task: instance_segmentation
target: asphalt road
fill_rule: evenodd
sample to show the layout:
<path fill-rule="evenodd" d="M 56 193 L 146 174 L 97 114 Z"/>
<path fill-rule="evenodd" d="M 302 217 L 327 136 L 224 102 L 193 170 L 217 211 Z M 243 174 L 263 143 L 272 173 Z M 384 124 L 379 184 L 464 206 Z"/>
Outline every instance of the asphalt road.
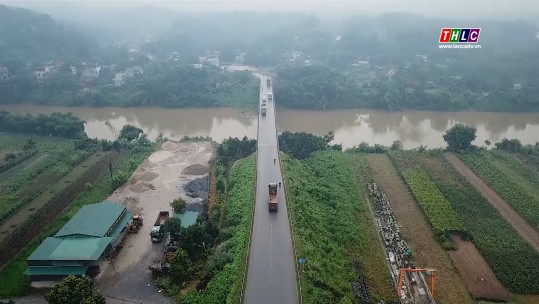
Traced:
<path fill-rule="evenodd" d="M 268 208 L 269 193 L 268 188 L 269 183 L 283 181 L 279 164 L 278 155 L 274 101 L 267 101 L 267 116 L 259 115 L 257 163 L 257 187 L 254 220 L 251 239 L 251 245 L 244 302 L 248 304 L 262 304 L 266 303 L 279 304 L 293 304 L 298 303 L 298 299 L 295 268 L 290 227 L 283 188 L 278 188 L 278 212 L 269 213 Z M 263 96 L 267 96 L 266 76 L 255 74 L 261 81 L 260 104 Z"/>

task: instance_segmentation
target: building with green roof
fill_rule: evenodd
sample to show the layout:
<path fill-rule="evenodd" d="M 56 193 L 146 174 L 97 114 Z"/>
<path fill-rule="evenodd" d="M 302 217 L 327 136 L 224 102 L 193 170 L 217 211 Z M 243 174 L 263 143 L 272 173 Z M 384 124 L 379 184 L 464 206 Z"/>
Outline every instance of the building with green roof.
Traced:
<path fill-rule="evenodd" d="M 125 205 L 104 201 L 100 203 L 85 206 L 52 237 L 48 237 L 28 258 L 26 273 L 32 281 L 58 281 L 70 274 L 81 276 L 86 275 L 92 276 L 99 273 L 98 261 L 109 254 L 122 240 L 132 216 L 126 209 Z"/>

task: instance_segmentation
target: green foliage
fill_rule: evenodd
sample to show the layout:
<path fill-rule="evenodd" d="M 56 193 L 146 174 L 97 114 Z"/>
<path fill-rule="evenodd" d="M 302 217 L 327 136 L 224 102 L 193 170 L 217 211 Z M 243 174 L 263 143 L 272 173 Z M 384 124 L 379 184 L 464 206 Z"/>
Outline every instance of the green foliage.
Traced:
<path fill-rule="evenodd" d="M 177 217 L 170 217 L 165 223 L 164 228 L 166 232 L 170 233 L 170 234 L 172 238 L 176 238 L 180 237 L 181 234 L 183 229 L 181 225 L 181 219 Z"/>
<path fill-rule="evenodd" d="M 471 143 L 476 137 L 476 129 L 472 127 L 464 125 L 465 124 L 456 124 L 448 130 L 446 132 L 443 136 L 444 141 L 448 144 L 448 150 L 457 152 L 463 150 L 467 150 L 471 147 Z"/>
<path fill-rule="evenodd" d="M 222 143 L 218 145 L 217 150 L 217 164 L 224 166 L 226 172 L 228 171 L 234 162 L 239 159 L 244 158 L 252 154 L 256 151 L 256 140 L 249 139 L 245 136 L 241 141 L 237 138 L 231 138 L 225 139 Z"/>
<path fill-rule="evenodd" d="M 449 233 L 453 232 L 457 232 L 467 236 L 466 228 L 459 218 L 450 204 L 421 166 L 419 166 L 420 162 L 417 154 L 411 152 L 399 151 L 392 151 L 389 154 L 403 178 L 410 188 L 414 196 L 425 213 L 433 228 L 437 240 L 447 249 L 452 249 L 449 243 Z"/>
<path fill-rule="evenodd" d="M 46 294 L 45 298 L 49 304 L 105 304 L 105 298 L 101 295 L 96 293 L 95 288 L 91 279 L 85 276 L 79 278 L 72 275 L 69 275 L 58 284 L 49 292 Z"/>
<path fill-rule="evenodd" d="M 486 182 L 508 203 L 520 214 L 536 227 L 539 227 L 539 197 L 538 178 L 534 173 L 525 168 L 514 159 L 507 158 L 493 152 L 472 152 L 459 155 L 461 159 L 478 175 Z"/>
<path fill-rule="evenodd" d="M 192 273 L 191 268 L 191 262 L 188 257 L 186 252 L 182 249 L 178 249 L 174 254 L 170 262 L 170 267 L 169 276 L 176 284 L 183 285 L 190 279 Z"/>
<path fill-rule="evenodd" d="M 213 220 L 206 219 L 202 220 L 203 216 L 199 216 L 195 224 L 182 230 L 182 233 L 180 245 L 187 253 L 191 261 L 195 262 L 201 259 L 206 259 L 209 255 L 219 235 L 219 229 Z"/>
<path fill-rule="evenodd" d="M 5 131 L 50 136 L 57 136 L 69 138 L 86 138 L 84 127 L 85 122 L 72 115 L 72 113 L 64 114 L 55 112 L 48 116 L 43 114 L 40 114 L 34 117 L 28 114 L 24 116 L 17 114 L 12 114 L 4 110 L 0 111 L 0 130 Z M 26 147 L 32 149 L 32 144 Z"/>
<path fill-rule="evenodd" d="M 539 288 L 535 279 L 539 274 L 539 254 L 527 242 L 523 240 L 513 228 L 487 200 L 472 186 L 440 155 L 433 158 L 427 164 L 426 168 L 432 179 L 437 186 L 447 199 L 466 226 L 476 246 L 503 285 L 513 292 L 523 294 L 538 294 Z M 433 163 L 437 165 L 428 165 Z"/>
<path fill-rule="evenodd" d="M 224 227 L 222 228 L 221 241 L 208 261 L 208 273 L 200 280 L 208 283 L 205 290 L 198 292 L 190 292 L 181 299 L 181 304 L 226 303 L 236 303 L 240 301 L 241 284 L 244 273 L 251 228 L 252 215 L 254 203 L 255 175 L 255 160 L 253 156 L 239 162 L 230 173 L 227 200 L 225 207 L 225 216 Z"/>
<path fill-rule="evenodd" d="M 399 151 L 403 149 L 403 145 L 401 141 L 399 140 L 395 140 L 397 141 L 393 141 L 392 145 L 390 146 L 390 150 L 397 151 Z"/>
<path fill-rule="evenodd" d="M 500 150 L 511 152 L 521 152 L 523 147 L 521 143 L 518 139 L 511 139 L 511 140 L 504 138 L 501 142 L 495 143 L 495 147 Z"/>
<path fill-rule="evenodd" d="M 344 154 L 332 151 L 317 152 L 310 158 L 300 161 L 286 156 L 282 158 L 287 192 L 287 203 L 289 207 L 297 255 L 308 260 L 300 282 L 304 303 L 345 303 L 354 297 L 350 285 L 360 274 L 355 271 L 354 262 L 360 260 L 364 266 L 368 281 L 374 298 L 392 302 L 394 298 L 394 294 L 377 235 L 368 212 L 368 206 L 353 169 L 355 164 Z"/>
<path fill-rule="evenodd" d="M 280 150 L 292 156 L 297 159 L 304 159 L 311 156 L 314 152 L 328 149 L 341 150 L 343 146 L 330 146 L 330 142 L 334 139 L 334 133 L 331 131 L 326 135 L 322 137 L 304 132 L 294 133 L 286 131 L 279 135 L 279 146 Z"/>
<path fill-rule="evenodd" d="M 131 141 L 140 137 L 138 136 L 143 133 L 143 130 L 139 128 L 128 124 L 123 126 L 120 132 L 118 140 L 119 139 L 120 140 L 124 139 L 130 142 Z"/>
<path fill-rule="evenodd" d="M 378 144 L 371 146 L 367 143 L 362 141 L 359 145 L 354 147 L 350 149 L 352 151 L 364 153 L 385 153 L 388 149 L 388 148 L 382 145 Z M 396 142 L 392 143 L 395 144 L 395 143 Z"/>
<path fill-rule="evenodd" d="M 117 170 L 113 173 L 111 181 L 111 189 L 116 189 L 120 187 L 127 182 L 127 181 L 129 177 L 129 173 L 123 170 Z"/>
<path fill-rule="evenodd" d="M 184 199 L 180 197 L 179 197 L 175 199 L 170 203 L 170 205 L 175 213 L 183 213 L 185 209 L 186 204 Z"/>

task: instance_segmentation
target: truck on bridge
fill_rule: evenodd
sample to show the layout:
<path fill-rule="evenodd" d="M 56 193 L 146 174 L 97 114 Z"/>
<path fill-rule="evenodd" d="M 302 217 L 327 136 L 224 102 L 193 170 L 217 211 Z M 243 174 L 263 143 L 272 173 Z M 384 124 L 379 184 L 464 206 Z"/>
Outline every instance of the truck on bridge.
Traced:
<path fill-rule="evenodd" d="M 156 221 L 150 233 L 152 243 L 157 243 L 161 242 L 165 234 L 165 230 L 164 225 L 170 216 L 169 212 L 167 211 L 161 211 L 158 216 Z"/>
<path fill-rule="evenodd" d="M 269 191 L 269 212 L 276 212 L 278 211 L 277 192 L 277 183 L 271 183 L 268 185 Z"/>
<path fill-rule="evenodd" d="M 270 102 L 274 99 L 272 98 L 273 96 L 272 92 L 268 92 L 267 95 L 268 101 L 270 101 Z"/>
<path fill-rule="evenodd" d="M 271 86 L 271 80 L 268 76 L 267 80 L 267 84 L 268 90 Z"/>

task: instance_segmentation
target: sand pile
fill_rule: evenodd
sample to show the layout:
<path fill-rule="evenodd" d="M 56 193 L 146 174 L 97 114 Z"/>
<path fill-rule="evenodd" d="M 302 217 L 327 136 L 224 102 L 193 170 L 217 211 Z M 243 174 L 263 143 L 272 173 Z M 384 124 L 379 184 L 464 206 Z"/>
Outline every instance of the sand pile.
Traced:
<path fill-rule="evenodd" d="M 139 181 L 134 184 L 135 185 L 130 186 L 130 189 L 135 192 L 140 193 L 150 190 L 154 190 L 155 188 L 152 184 Z"/>
<path fill-rule="evenodd" d="M 199 164 L 195 164 L 185 168 L 182 173 L 182 174 L 195 175 L 202 175 L 208 173 L 209 169 L 208 167 Z"/>
<path fill-rule="evenodd" d="M 162 144 L 161 149 L 167 151 L 172 151 L 176 150 L 177 147 L 176 144 L 170 141 L 166 141 L 166 142 Z"/>
<path fill-rule="evenodd" d="M 138 177 L 139 180 L 144 181 L 150 181 L 158 177 L 159 175 L 159 174 L 154 172 L 148 171 L 146 172 L 145 172 Z"/>

